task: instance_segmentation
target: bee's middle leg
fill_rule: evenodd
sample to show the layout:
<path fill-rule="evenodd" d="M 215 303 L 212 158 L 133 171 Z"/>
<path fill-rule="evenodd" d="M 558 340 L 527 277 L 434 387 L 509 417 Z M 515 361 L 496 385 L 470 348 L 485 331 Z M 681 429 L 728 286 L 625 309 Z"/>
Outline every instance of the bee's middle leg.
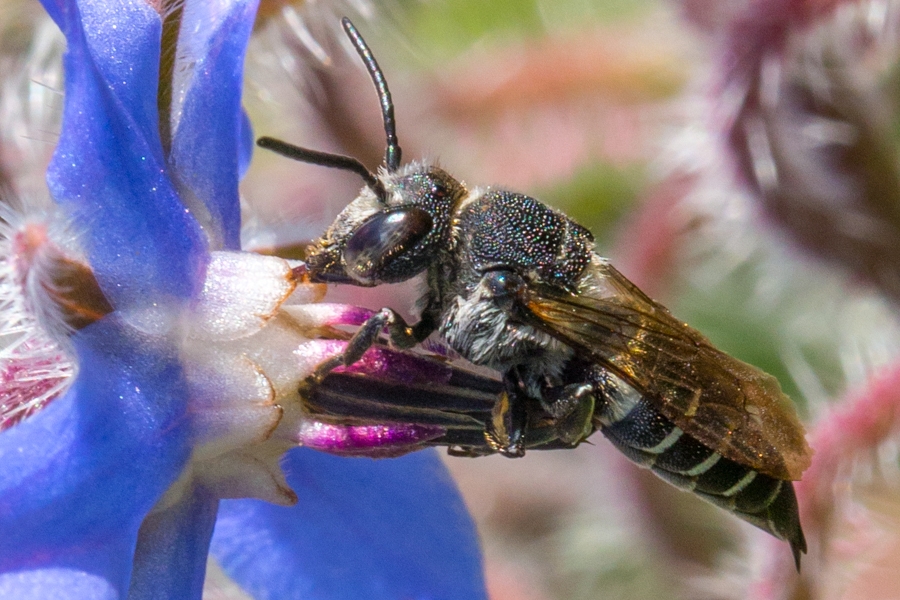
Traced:
<path fill-rule="evenodd" d="M 487 423 L 485 434 L 486 441 L 491 448 L 507 457 L 514 458 L 525 456 L 525 439 L 528 423 L 528 399 L 524 385 L 517 371 L 511 370 L 503 375 L 504 391 L 498 398 L 493 409 L 491 421 Z"/>

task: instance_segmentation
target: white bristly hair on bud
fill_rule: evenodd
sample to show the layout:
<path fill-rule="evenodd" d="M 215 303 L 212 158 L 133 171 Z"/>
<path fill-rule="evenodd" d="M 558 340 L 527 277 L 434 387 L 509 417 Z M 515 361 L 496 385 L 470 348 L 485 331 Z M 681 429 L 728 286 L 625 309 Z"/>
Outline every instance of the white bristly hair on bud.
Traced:
<path fill-rule="evenodd" d="M 75 364 L 66 341 L 70 328 L 62 317 L 60 310 L 50 299 L 47 289 L 52 289 L 53 282 L 47 262 L 53 260 L 53 254 L 58 252 L 49 241 L 46 222 L 14 216 L 11 210 L 4 210 L 0 216 L 5 222 L 0 229 L 0 313 L 3 317 L 0 321 L 0 399 L 0 430 L 7 428 L 37 411 L 65 390 L 75 371 Z"/>

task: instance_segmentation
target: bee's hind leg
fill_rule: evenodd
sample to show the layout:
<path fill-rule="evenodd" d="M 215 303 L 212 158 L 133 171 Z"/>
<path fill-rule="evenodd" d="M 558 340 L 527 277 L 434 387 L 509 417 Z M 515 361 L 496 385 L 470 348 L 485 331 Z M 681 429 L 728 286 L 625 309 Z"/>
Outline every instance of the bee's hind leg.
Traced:
<path fill-rule="evenodd" d="M 562 386 L 546 387 L 543 391 L 542 404 L 544 408 L 555 420 L 554 425 L 559 439 L 568 444 L 575 446 L 594 432 L 593 418 L 596 402 L 593 385 L 586 383 L 576 383 Z"/>
<path fill-rule="evenodd" d="M 546 385 L 541 387 L 541 397 L 537 399 L 530 396 L 522 375 L 514 368 L 504 374 L 504 391 L 495 404 L 485 435 L 490 447 L 507 457 L 522 457 L 527 447 L 536 447 L 555 440 L 571 446 L 577 445 L 594 432 L 593 416 L 596 404 L 593 385 L 586 383 L 580 383 L 556 386 Z M 552 428 L 539 426 L 537 430 L 533 428 L 540 414 L 552 418 Z"/>

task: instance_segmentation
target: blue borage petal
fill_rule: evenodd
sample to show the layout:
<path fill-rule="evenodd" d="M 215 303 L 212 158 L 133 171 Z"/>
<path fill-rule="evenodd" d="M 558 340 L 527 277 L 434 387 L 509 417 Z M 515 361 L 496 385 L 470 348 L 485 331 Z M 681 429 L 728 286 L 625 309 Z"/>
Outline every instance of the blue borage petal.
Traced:
<path fill-rule="evenodd" d="M 51 598 L 55 600 L 118 600 L 122 597 L 119 591 L 104 578 L 78 569 L 64 568 L 51 568 L 11 573 L 0 573 L 0 598 L 20 600 L 45 600 Z"/>
<path fill-rule="evenodd" d="M 300 498 L 295 508 L 285 508 L 250 500 L 223 501 L 211 549 L 227 573 L 258 600 L 301 598 L 308 600 L 458 600 L 477 600 L 485 597 L 478 543 L 474 527 L 453 483 L 435 451 L 425 451 L 394 459 L 379 460 L 338 458 L 301 448 L 289 452 L 284 462 L 289 482 Z"/>
<path fill-rule="evenodd" d="M 161 27 L 160 17 L 145 1 L 111 0 L 57 0 L 56 4 L 64 16 L 64 22 L 57 24 L 66 36 L 69 44 L 68 52 L 78 54 L 78 60 L 84 60 L 85 65 L 78 65 L 79 69 L 94 69 L 100 84 L 109 86 L 113 98 L 139 128 L 141 136 L 148 140 L 157 160 L 162 159 L 161 146 L 152 143 L 158 136 L 158 119 L 156 95 Z M 65 91 L 69 92 L 68 72 Z M 81 105 L 81 109 L 92 108 Z M 50 2 L 44 2 L 49 9 Z"/>
<path fill-rule="evenodd" d="M 190 453 L 189 441 L 190 427 L 186 416 L 185 385 L 176 353 L 152 338 L 139 336 L 110 316 L 74 334 L 72 341 L 78 354 L 79 374 L 68 392 L 43 410 L 0 436 L 0 572 L 21 571 L 36 568 L 76 566 L 107 579 L 113 586 L 125 592 L 138 530 L 145 515 L 180 473 Z"/>
<path fill-rule="evenodd" d="M 205 238 L 195 219 L 186 211 L 165 172 L 156 106 L 161 24 L 159 15 L 143 0 L 60 0 L 54 5 L 47 4 L 51 14 L 62 17 L 60 24 L 69 42 L 64 62 L 66 91 L 61 136 L 46 178 L 55 200 L 70 210 L 84 237 L 89 259 L 105 294 L 116 308 L 142 307 L 165 301 L 166 297 L 185 298 L 193 296 L 200 286 L 208 255 Z"/>
<path fill-rule="evenodd" d="M 75 549 L 69 548 L 67 553 L 38 556 L 41 566 L 37 567 L 33 565 L 11 570 L 0 569 L 0 598 L 13 600 L 25 600 L 29 599 L 82 600 L 124 599 L 126 595 L 134 545 L 133 532 L 124 531 L 116 537 L 111 536 L 102 542 Z"/>
<path fill-rule="evenodd" d="M 152 514 L 146 519 L 140 530 L 129 596 L 129 600 L 156 600 L 167 598 L 182 600 L 201 597 L 206 567 L 209 544 L 216 518 L 219 500 L 202 487 L 196 487 L 186 492 L 177 504 Z"/>
<path fill-rule="evenodd" d="M 242 111 L 241 127 L 240 134 L 239 161 L 239 176 L 243 177 L 249 167 L 255 145 L 253 129 L 248 115 L 246 111 Z"/>
<path fill-rule="evenodd" d="M 212 1 L 187 3 L 184 10 L 179 39 L 179 55 L 175 71 L 190 80 L 184 82 L 187 92 L 183 105 L 173 107 L 180 112 L 174 135 L 170 161 L 181 184 L 187 186 L 195 197 L 205 205 L 210 217 L 209 234 L 214 246 L 235 249 L 240 248 L 240 208 L 238 192 L 238 182 L 246 151 L 245 140 L 250 128 L 241 110 L 242 74 L 244 56 L 257 6 L 257 0 Z"/>

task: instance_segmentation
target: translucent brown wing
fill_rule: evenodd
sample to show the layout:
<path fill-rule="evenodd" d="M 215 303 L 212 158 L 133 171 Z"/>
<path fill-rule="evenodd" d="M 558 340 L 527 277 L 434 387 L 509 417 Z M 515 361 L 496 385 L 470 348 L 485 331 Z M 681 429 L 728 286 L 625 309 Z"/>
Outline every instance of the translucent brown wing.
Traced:
<path fill-rule="evenodd" d="M 525 320 L 571 346 L 583 357 L 590 359 L 619 376 L 646 397 L 660 412 L 684 431 L 729 459 L 779 479 L 798 480 L 810 463 L 811 453 L 792 403 L 773 377 L 716 349 L 702 334 L 674 318 L 667 309 L 649 298 L 609 264 L 595 259 L 581 294 L 575 295 L 548 287 L 526 286 L 520 298 Z"/>

